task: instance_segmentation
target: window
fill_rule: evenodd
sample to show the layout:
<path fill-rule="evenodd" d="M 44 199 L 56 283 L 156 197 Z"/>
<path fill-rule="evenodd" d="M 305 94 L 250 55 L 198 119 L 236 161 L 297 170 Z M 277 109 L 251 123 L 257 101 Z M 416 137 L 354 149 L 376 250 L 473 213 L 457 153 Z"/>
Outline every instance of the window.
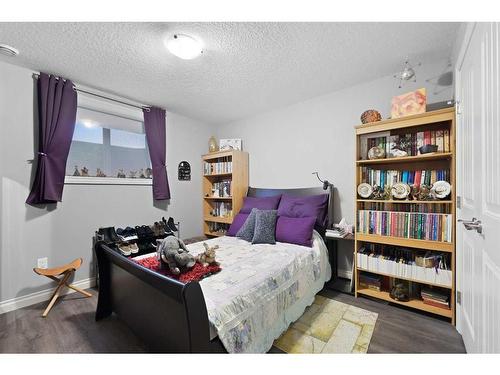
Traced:
<path fill-rule="evenodd" d="M 88 106 L 79 106 L 77 110 L 75 129 L 66 166 L 66 183 L 117 184 L 151 184 L 151 164 L 142 119 L 142 113 L 135 113 L 134 116 L 126 117 L 121 113 L 104 112 L 101 108 L 88 108 Z"/>

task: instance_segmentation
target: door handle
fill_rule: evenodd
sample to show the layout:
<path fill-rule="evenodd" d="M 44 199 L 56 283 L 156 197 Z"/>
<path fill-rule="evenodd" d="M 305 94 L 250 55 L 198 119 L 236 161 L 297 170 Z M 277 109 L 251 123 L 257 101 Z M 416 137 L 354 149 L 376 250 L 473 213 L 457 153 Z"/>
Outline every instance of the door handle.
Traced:
<path fill-rule="evenodd" d="M 481 221 L 476 219 L 477 218 L 472 218 L 472 220 L 467 220 L 459 219 L 458 222 L 461 222 L 464 226 L 466 230 L 476 230 L 480 235 L 482 232 L 482 225 Z"/>

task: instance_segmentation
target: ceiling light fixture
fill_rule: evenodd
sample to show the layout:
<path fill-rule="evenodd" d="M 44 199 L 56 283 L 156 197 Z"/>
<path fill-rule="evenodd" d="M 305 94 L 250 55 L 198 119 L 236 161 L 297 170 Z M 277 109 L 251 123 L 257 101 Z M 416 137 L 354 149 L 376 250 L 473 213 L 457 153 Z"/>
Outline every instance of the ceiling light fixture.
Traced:
<path fill-rule="evenodd" d="M 0 44 L 0 53 L 7 56 L 12 57 L 16 56 L 19 54 L 19 50 L 11 46 L 4 44 Z"/>
<path fill-rule="evenodd" d="M 193 59 L 197 57 L 203 52 L 201 43 L 192 37 L 184 34 L 176 34 L 170 38 L 165 41 L 165 45 L 170 52 L 179 58 L 188 60 Z"/>

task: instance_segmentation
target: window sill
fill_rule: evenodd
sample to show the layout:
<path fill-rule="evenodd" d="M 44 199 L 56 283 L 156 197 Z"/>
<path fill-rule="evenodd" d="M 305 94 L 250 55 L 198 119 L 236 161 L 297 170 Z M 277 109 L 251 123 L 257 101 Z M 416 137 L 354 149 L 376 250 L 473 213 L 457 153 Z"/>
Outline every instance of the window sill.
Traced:
<path fill-rule="evenodd" d="M 106 177 L 87 177 L 69 176 L 65 176 L 65 184 L 78 185 L 135 185 L 152 186 L 152 179 L 136 178 L 128 178 Z"/>

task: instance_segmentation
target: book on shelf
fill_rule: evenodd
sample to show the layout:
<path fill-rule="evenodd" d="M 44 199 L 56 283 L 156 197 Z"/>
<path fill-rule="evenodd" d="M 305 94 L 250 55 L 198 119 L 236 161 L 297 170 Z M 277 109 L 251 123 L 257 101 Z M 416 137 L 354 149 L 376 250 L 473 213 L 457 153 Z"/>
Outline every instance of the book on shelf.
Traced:
<path fill-rule="evenodd" d="M 450 172 L 448 169 L 440 170 L 381 170 L 368 167 L 361 167 L 361 181 L 372 185 L 376 185 L 381 187 L 390 186 L 400 182 L 412 185 L 414 184 L 418 186 L 427 185 L 429 186 L 440 180 L 450 181 Z"/>
<path fill-rule="evenodd" d="M 232 204 L 229 202 L 214 202 L 212 208 L 211 212 L 211 216 L 218 217 L 232 217 Z"/>
<path fill-rule="evenodd" d="M 204 175 L 208 175 L 228 173 L 232 173 L 232 162 L 230 157 L 223 157 L 225 158 L 221 158 L 217 159 L 217 162 L 204 162 Z"/>
<path fill-rule="evenodd" d="M 231 197 L 231 184 L 232 184 L 231 180 L 223 180 L 225 181 L 216 182 L 212 184 L 212 189 L 211 193 L 212 197 L 220 198 L 221 197 Z"/>
<path fill-rule="evenodd" d="M 436 307 L 447 309 L 450 309 L 450 293 L 446 291 L 442 291 L 436 288 L 423 287 L 420 294 L 424 304 L 430 305 Z"/>
<path fill-rule="evenodd" d="M 450 133 L 448 129 L 439 129 L 433 130 L 415 132 L 403 134 L 392 134 L 389 132 L 374 133 L 369 136 L 360 136 L 360 156 L 361 160 L 366 160 L 370 148 L 378 146 L 384 149 L 388 158 L 396 156 L 392 152 L 396 149 L 407 152 L 407 156 L 415 156 L 420 155 L 419 148 L 424 145 L 432 144 L 438 146 L 438 152 L 450 152 Z"/>
<path fill-rule="evenodd" d="M 451 214 L 388 211 L 370 210 L 358 210 L 358 233 L 365 234 L 371 234 L 404 238 L 447 242 L 452 242 L 452 233 L 453 223 Z"/>

